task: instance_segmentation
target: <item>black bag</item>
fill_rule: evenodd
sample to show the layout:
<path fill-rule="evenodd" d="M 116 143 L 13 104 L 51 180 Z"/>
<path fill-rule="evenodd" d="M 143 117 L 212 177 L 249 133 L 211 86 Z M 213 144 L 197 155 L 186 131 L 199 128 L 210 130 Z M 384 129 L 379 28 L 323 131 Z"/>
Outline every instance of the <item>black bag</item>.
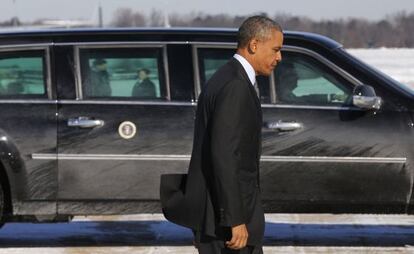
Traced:
<path fill-rule="evenodd" d="M 187 174 L 162 174 L 160 181 L 160 198 L 162 211 L 166 219 L 176 224 L 196 230 L 200 229 L 203 216 L 203 212 L 205 208 L 205 189 L 204 182 L 200 177 L 202 176 L 194 173 L 190 176 Z M 191 183 L 186 180 L 193 176 Z M 187 187 L 190 190 L 186 191 Z"/>
<path fill-rule="evenodd" d="M 161 174 L 160 189 L 160 197 L 162 209 L 163 213 L 167 220 L 183 226 L 188 226 L 185 220 L 185 214 L 186 213 L 182 214 L 183 207 L 187 205 L 184 204 L 185 200 L 185 191 L 187 176 L 187 174 Z"/>

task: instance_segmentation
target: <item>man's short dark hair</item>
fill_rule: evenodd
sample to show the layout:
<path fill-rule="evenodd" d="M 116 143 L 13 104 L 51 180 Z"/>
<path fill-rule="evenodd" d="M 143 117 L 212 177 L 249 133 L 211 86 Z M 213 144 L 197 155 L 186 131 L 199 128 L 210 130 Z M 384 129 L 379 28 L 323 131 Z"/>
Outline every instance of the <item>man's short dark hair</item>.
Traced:
<path fill-rule="evenodd" d="M 99 58 L 97 60 L 96 58 L 93 62 L 93 66 L 98 66 L 99 65 L 106 64 L 107 63 L 105 59 Z"/>
<path fill-rule="evenodd" d="M 265 40 L 269 38 L 270 33 L 274 30 L 278 31 L 283 33 L 282 27 L 275 21 L 271 19 L 264 16 L 253 16 L 248 18 L 243 22 L 238 31 L 237 37 L 238 43 L 238 48 L 246 47 L 251 40 L 255 38 L 261 40 Z"/>
<path fill-rule="evenodd" d="M 142 68 L 137 71 L 139 72 L 143 71 L 145 74 L 149 75 L 150 74 L 150 70 L 146 68 Z"/>

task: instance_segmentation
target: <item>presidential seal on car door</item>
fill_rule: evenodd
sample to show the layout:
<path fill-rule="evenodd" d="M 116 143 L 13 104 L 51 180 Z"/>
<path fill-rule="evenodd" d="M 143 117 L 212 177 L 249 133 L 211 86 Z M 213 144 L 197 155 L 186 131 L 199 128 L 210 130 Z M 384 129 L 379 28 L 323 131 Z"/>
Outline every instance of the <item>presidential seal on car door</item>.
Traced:
<path fill-rule="evenodd" d="M 130 139 L 134 137 L 136 133 L 136 125 L 133 123 L 129 121 L 124 121 L 119 125 L 118 132 L 121 137 L 125 139 Z"/>

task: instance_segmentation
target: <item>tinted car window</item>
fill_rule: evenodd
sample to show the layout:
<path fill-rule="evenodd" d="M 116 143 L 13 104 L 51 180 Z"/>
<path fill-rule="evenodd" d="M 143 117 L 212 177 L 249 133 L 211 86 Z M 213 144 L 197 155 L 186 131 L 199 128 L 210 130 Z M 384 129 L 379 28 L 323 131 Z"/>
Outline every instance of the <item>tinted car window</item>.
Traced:
<path fill-rule="evenodd" d="M 336 73 L 312 57 L 298 53 L 292 52 L 283 52 L 283 60 L 274 71 L 275 75 L 276 94 L 278 103 L 310 105 L 341 105 L 348 104 L 350 96 L 352 93 L 352 85 Z"/>
<path fill-rule="evenodd" d="M 80 49 L 81 76 L 83 87 L 83 94 L 85 98 L 106 98 L 139 99 L 165 99 L 165 81 L 163 69 L 162 54 L 162 50 L 157 48 L 119 48 L 91 49 Z"/>
<path fill-rule="evenodd" d="M 9 98 L 12 97 L 46 97 L 46 83 L 44 51 L 41 50 L 37 51 L 29 51 L 7 52 L 0 52 L 0 96 Z"/>
<path fill-rule="evenodd" d="M 206 48 L 200 48 L 198 50 L 199 72 L 201 85 L 203 86 L 219 68 L 231 59 L 235 53 L 235 49 Z M 257 79 L 260 94 L 261 102 L 264 103 L 270 103 L 269 82 L 269 77 L 263 77 L 259 76 Z"/>

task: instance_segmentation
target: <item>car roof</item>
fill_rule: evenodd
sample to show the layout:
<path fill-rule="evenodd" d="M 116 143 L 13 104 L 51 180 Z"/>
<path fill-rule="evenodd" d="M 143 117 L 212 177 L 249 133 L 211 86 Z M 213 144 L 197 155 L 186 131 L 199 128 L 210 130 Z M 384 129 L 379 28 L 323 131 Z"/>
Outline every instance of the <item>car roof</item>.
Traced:
<path fill-rule="evenodd" d="M 46 39 L 59 38 L 63 40 L 79 36 L 87 36 L 92 37 L 109 35 L 107 36 L 128 35 L 147 35 L 170 36 L 173 38 L 191 38 L 191 36 L 196 36 L 200 40 L 207 38 L 213 38 L 216 40 L 221 41 L 225 38 L 234 42 L 237 34 L 237 29 L 233 28 L 200 28 L 177 27 L 173 28 L 77 28 L 65 29 L 59 28 L 37 29 L 29 28 L 7 29 L 0 29 L 0 45 L 2 40 L 15 40 L 29 38 Z M 285 40 L 295 41 L 310 42 L 331 50 L 342 47 L 341 44 L 325 36 L 313 33 L 297 31 L 284 31 Z M 167 40 L 164 36 L 162 40 Z"/>

